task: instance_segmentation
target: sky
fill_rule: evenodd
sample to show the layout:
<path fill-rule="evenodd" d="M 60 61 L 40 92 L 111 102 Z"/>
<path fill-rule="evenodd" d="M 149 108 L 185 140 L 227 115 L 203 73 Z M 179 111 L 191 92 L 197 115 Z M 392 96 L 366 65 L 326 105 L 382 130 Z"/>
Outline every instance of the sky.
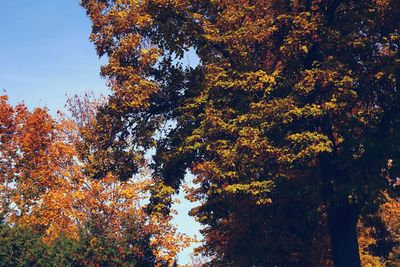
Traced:
<path fill-rule="evenodd" d="M 106 59 L 99 59 L 93 46 L 88 39 L 91 28 L 90 22 L 83 9 L 79 5 L 79 0 L 13 0 L 9 1 L 1 0 L 0 15 L 0 90 L 5 90 L 13 105 L 23 101 L 30 108 L 39 107 L 47 107 L 54 116 L 57 110 L 63 110 L 67 97 L 76 94 L 81 95 L 86 92 L 91 91 L 98 95 L 102 94 L 106 95 L 110 93 L 105 80 L 99 76 L 100 66 L 106 63 Z M 182 203 L 173 207 L 179 212 L 174 220 L 178 225 L 179 230 L 190 235 L 199 235 L 199 224 L 186 214 L 194 205 L 184 199 L 182 192 L 178 197 Z M 183 251 L 179 256 L 179 264 L 186 264 L 190 262 L 189 256 L 192 252 L 192 248 Z"/>
<path fill-rule="evenodd" d="M 52 113 L 63 107 L 66 99 L 65 93 L 70 95 L 90 90 L 99 93 L 107 94 L 108 90 L 105 85 L 105 80 L 99 77 L 99 66 L 105 63 L 105 60 L 100 60 L 96 54 L 94 47 L 88 40 L 90 32 L 90 22 L 86 16 L 84 11 L 79 5 L 78 0 L 14 0 L 12 1 L 1 1 L 0 18 L 0 89 L 5 89 L 10 97 L 12 103 L 23 101 L 29 106 L 47 106 Z"/>

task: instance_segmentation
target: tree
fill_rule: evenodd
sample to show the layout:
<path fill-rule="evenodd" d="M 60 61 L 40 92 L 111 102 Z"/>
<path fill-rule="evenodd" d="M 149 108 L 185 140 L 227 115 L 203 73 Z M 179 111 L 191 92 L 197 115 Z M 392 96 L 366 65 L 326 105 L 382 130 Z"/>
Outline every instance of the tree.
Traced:
<path fill-rule="evenodd" d="M 154 183 L 144 167 L 138 175 L 123 180 L 109 173 L 100 180 L 95 180 L 85 175 L 90 172 L 85 165 L 85 157 L 93 157 L 89 151 L 83 155 L 82 139 L 95 136 L 91 123 L 95 114 L 94 108 L 97 104 L 89 102 L 88 97 L 81 99 L 85 102 L 70 102 L 72 111 L 77 111 L 77 107 L 86 109 L 74 113 L 75 120 L 69 119 L 62 113 L 58 121 L 52 118 L 46 109 L 40 108 L 29 111 L 24 104 L 19 104 L 15 108 L 8 104 L 6 95 L 1 97 L 0 128 L 1 175 L 2 215 L 4 223 L 18 226 L 13 231 L 17 232 L 21 229 L 28 228 L 34 236 L 33 243 L 38 238 L 42 238 L 46 245 L 52 247 L 65 237 L 65 240 L 77 240 L 82 258 L 74 259 L 81 265 L 125 265 L 133 263 L 143 266 L 168 266 L 172 265 L 178 252 L 189 245 L 190 239 L 176 231 L 175 226 L 171 224 L 172 215 L 159 216 L 147 214 L 145 202 L 149 194 L 149 187 Z M 34 257 L 41 257 L 38 252 Z M 18 243 L 22 240 L 17 238 Z"/>
<path fill-rule="evenodd" d="M 3 224 L 0 227 L 0 239 L 1 243 L 0 250 L 0 266 L 4 267 L 15 266 L 74 266 L 83 266 L 78 264 L 79 262 L 78 245 L 76 240 L 66 238 L 65 236 L 61 236 L 50 246 L 44 242 L 42 237 L 30 229 L 28 228 L 15 226 L 13 227 Z"/>
<path fill-rule="evenodd" d="M 320 195 L 318 209 L 322 209 L 327 216 L 334 266 L 360 266 L 356 227 L 360 214 L 381 203 L 383 190 L 391 187 L 399 173 L 399 39 L 399 1 L 319 1 L 249 1 L 245 0 L 229 1 L 175 1 L 155 0 L 141 1 L 83 0 L 82 3 L 93 23 L 91 39 L 95 44 L 99 55 L 108 55 L 109 63 L 102 68 L 102 74 L 109 78 L 114 93 L 101 111 L 98 120 L 102 126 L 103 150 L 122 151 L 121 147 L 133 148 L 138 158 L 124 163 L 132 166 L 150 149 L 155 148 L 153 174 L 161 188 L 152 195 L 153 210 L 168 210 L 168 195 L 178 189 L 188 169 L 194 173 L 199 186 L 191 195 L 203 204 L 192 212 L 207 227 L 204 232 L 207 245 L 212 244 L 217 261 L 224 261 L 226 240 L 219 234 L 227 233 L 226 226 L 235 223 L 232 218 L 240 218 L 240 209 L 250 210 L 268 205 L 285 185 L 293 182 L 305 185 L 286 195 L 292 206 L 296 199 L 291 196 L 298 193 L 305 199 L 310 191 Z M 198 67 L 184 67 L 179 61 L 189 49 L 194 50 L 202 62 Z M 251 230 L 250 224 L 241 227 Z"/>

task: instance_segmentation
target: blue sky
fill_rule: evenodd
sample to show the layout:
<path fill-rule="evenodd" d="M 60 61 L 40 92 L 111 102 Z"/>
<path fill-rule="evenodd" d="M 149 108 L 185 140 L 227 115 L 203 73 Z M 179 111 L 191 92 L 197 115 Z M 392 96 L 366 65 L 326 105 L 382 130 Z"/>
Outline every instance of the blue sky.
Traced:
<path fill-rule="evenodd" d="M 38 1 L 24 0 L 14 0 L 12 1 L 2 1 L 2 6 L 0 10 L 0 89 L 6 89 L 13 103 L 24 100 L 28 106 L 48 106 L 52 112 L 63 107 L 66 98 L 65 93 L 72 94 L 90 90 L 97 92 L 108 93 L 104 80 L 99 77 L 99 67 L 105 61 L 99 59 L 92 44 L 88 40 L 90 29 L 90 23 L 77 0 L 42 0 Z"/>
<path fill-rule="evenodd" d="M 90 32 L 90 22 L 84 11 L 79 5 L 79 0 L 13 0 L 1 2 L 0 15 L 0 90 L 5 89 L 10 98 L 11 103 L 15 104 L 23 101 L 31 108 L 39 106 L 48 108 L 53 115 L 59 110 L 63 110 L 67 97 L 76 94 L 82 94 L 86 91 L 92 91 L 96 94 L 108 94 L 109 90 L 106 86 L 106 81 L 99 76 L 100 66 L 105 63 L 105 59 L 99 59 L 92 44 L 88 40 Z M 191 235 L 198 234 L 199 225 L 186 214 L 193 205 L 183 198 L 182 194 L 178 197 L 183 202 L 175 207 L 179 213 L 175 220 L 181 231 Z M 189 263 L 189 255 L 192 250 L 187 248 L 179 257 L 179 264 Z M 197 59 L 191 60 L 197 62 Z"/>

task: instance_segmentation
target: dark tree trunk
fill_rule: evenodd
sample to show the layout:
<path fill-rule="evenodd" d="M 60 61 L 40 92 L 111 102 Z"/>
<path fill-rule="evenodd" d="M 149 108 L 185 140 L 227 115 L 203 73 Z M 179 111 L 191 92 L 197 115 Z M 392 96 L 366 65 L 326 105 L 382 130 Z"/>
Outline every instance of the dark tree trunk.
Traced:
<path fill-rule="evenodd" d="M 333 257 L 335 267 L 357 267 L 361 266 L 359 252 L 357 234 L 356 230 L 357 230 L 358 213 L 357 208 L 350 204 L 346 198 L 336 203 L 331 203 L 328 208 L 328 221 L 331 240 L 332 255 Z"/>
<path fill-rule="evenodd" d="M 322 179 L 322 193 L 327 209 L 329 231 L 330 233 L 332 254 L 335 267 L 360 267 L 361 264 L 358 245 L 357 230 L 357 225 L 359 214 L 359 206 L 349 202 L 349 192 L 346 193 L 346 187 L 352 188 L 349 182 L 351 178 L 343 163 L 340 163 L 336 144 L 329 117 L 326 117 L 322 124 L 323 129 L 332 142 L 333 146 L 333 153 L 324 154 L 320 156 L 320 163 Z M 342 190 L 335 189 L 338 185 Z"/>
<path fill-rule="evenodd" d="M 335 191 L 333 187 L 333 181 L 338 182 L 343 182 L 341 178 L 343 178 L 338 171 L 339 167 L 335 164 L 335 160 L 331 159 L 328 164 L 322 164 L 329 167 L 324 171 L 328 171 L 323 177 L 323 182 L 324 186 L 323 193 L 327 209 L 328 223 L 331 242 L 332 255 L 335 267 L 361 267 L 358 244 L 357 231 L 357 225 L 359 214 L 359 207 L 356 205 L 349 202 L 348 195 L 347 193 Z"/>

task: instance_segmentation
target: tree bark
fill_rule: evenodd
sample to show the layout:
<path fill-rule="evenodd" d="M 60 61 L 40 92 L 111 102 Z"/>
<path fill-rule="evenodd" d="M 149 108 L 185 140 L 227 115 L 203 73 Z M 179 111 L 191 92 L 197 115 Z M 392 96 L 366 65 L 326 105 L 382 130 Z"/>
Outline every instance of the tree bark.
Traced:
<path fill-rule="evenodd" d="M 329 117 L 326 117 L 322 124 L 323 129 L 331 141 L 333 145 L 331 153 L 324 154 L 320 156 L 320 163 L 322 179 L 322 193 L 327 209 L 328 223 L 331 241 L 332 254 L 335 267 L 360 267 L 361 264 L 358 245 L 357 230 L 357 225 L 359 214 L 359 209 L 358 205 L 351 203 L 348 197 L 350 195 L 342 188 L 347 188 L 350 177 L 346 169 L 339 161 L 338 151 Z M 335 185 L 340 185 L 341 190 L 335 189 Z"/>
<path fill-rule="evenodd" d="M 328 213 L 328 221 L 331 240 L 332 255 L 333 257 L 335 267 L 357 267 L 361 266 L 358 244 L 357 233 L 357 229 L 358 213 L 357 208 L 349 203 L 348 199 L 343 199 L 338 201 L 340 203 L 330 203 L 327 209 Z"/>
<path fill-rule="evenodd" d="M 359 206 L 350 202 L 348 196 L 345 192 L 339 192 L 335 191 L 333 183 L 346 183 L 342 180 L 344 176 L 339 170 L 339 167 L 331 157 L 328 157 L 329 161 L 321 165 L 325 168 L 323 178 L 323 195 L 325 199 L 325 203 L 327 208 L 328 224 L 331 241 L 332 254 L 335 267 L 360 267 L 361 264 L 358 245 L 357 230 L 357 225 L 359 214 Z"/>

